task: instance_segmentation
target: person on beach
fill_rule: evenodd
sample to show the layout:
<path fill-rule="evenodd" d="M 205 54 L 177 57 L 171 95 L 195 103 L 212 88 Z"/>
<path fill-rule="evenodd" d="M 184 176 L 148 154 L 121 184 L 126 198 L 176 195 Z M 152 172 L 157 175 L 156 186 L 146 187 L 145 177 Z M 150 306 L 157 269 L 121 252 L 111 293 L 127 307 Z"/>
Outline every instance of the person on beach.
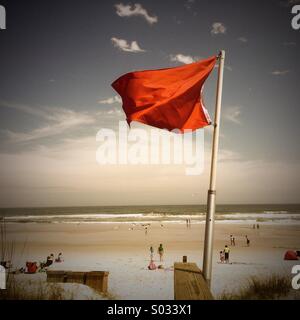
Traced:
<path fill-rule="evenodd" d="M 233 246 L 237 245 L 236 244 L 235 241 L 235 237 L 233 237 Z"/>
<path fill-rule="evenodd" d="M 153 246 L 151 244 L 150 251 L 150 256 L 151 262 L 153 260 L 153 256 L 154 252 Z"/>
<path fill-rule="evenodd" d="M 259 224 L 257 224 L 256 228 L 259 229 Z"/>
<path fill-rule="evenodd" d="M 188 229 L 188 223 L 189 225 L 188 219 L 186 219 L 186 226 Z"/>
<path fill-rule="evenodd" d="M 57 258 L 56 260 L 55 258 L 55 262 L 59 262 L 57 263 L 63 262 L 63 258 L 62 253 L 59 253 L 58 257 Z"/>
<path fill-rule="evenodd" d="M 164 250 L 162 244 L 160 244 L 158 249 L 158 253 L 160 258 L 160 262 L 164 261 L 163 260 L 163 258 Z"/>
<path fill-rule="evenodd" d="M 230 250 L 228 246 L 226 245 L 225 244 L 224 252 L 225 258 L 225 262 L 228 263 L 229 263 L 229 256 Z"/>
<path fill-rule="evenodd" d="M 230 245 L 233 245 L 233 235 L 230 235 Z"/>
<path fill-rule="evenodd" d="M 51 253 L 49 257 L 48 255 L 45 265 L 44 263 L 44 267 L 48 267 L 52 265 L 54 261 L 54 255 L 52 254 Z"/>
<path fill-rule="evenodd" d="M 223 251 L 220 251 L 220 262 L 223 263 L 225 262 L 225 255 Z"/>
<path fill-rule="evenodd" d="M 145 235 L 147 235 L 148 231 L 148 227 L 146 225 L 145 230 Z"/>
<path fill-rule="evenodd" d="M 246 237 L 246 241 L 248 248 L 250 245 L 250 241 L 247 235 L 244 237 Z"/>

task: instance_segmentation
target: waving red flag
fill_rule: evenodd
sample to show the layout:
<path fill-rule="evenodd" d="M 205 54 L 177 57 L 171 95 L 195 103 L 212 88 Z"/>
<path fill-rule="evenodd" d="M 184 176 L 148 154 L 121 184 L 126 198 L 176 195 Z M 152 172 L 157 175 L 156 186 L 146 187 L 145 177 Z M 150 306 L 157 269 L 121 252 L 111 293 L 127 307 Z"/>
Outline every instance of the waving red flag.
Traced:
<path fill-rule="evenodd" d="M 171 130 L 178 129 L 182 132 L 186 129 L 195 130 L 209 125 L 211 121 L 203 103 L 202 92 L 204 83 L 215 65 L 217 57 L 215 56 L 205 60 L 177 67 L 157 70 L 151 70 L 131 72 L 122 76 L 111 85 L 119 94 L 122 98 L 124 112 L 126 113 L 128 125 L 133 121 L 137 121 L 158 128 Z"/>

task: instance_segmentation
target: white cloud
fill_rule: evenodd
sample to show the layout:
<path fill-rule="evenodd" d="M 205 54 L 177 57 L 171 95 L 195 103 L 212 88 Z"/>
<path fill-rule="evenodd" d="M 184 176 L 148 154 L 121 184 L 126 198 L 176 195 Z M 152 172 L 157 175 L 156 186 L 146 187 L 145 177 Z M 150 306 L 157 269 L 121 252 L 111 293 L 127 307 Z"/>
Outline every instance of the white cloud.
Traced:
<path fill-rule="evenodd" d="M 122 99 L 119 96 L 115 95 L 116 96 L 112 97 L 102 100 L 99 100 L 98 103 L 101 104 L 108 104 L 108 105 L 116 103 L 122 103 Z"/>
<path fill-rule="evenodd" d="M 184 63 L 185 64 L 189 64 L 194 62 L 198 59 L 195 57 L 193 57 L 188 55 L 184 55 L 179 53 L 179 54 L 174 55 L 170 55 L 170 57 L 171 61 L 176 62 Z"/>
<path fill-rule="evenodd" d="M 288 74 L 290 71 L 291 70 L 275 70 L 271 72 L 272 75 L 279 76 Z"/>
<path fill-rule="evenodd" d="M 125 5 L 121 3 L 115 5 L 117 15 L 118 15 L 121 17 L 141 16 L 150 24 L 153 24 L 158 22 L 158 17 L 156 16 L 150 16 L 147 11 L 147 10 L 143 8 L 141 4 L 129 5 Z"/>
<path fill-rule="evenodd" d="M 145 52 L 145 50 L 141 49 L 137 42 L 138 41 L 132 41 L 131 44 L 126 41 L 128 40 L 120 39 L 113 37 L 111 40 L 114 46 L 118 48 L 123 51 L 128 52 L 136 53 L 141 52 Z"/>
<path fill-rule="evenodd" d="M 239 37 L 237 40 L 241 42 L 246 43 L 248 42 L 248 39 L 245 37 Z"/>
<path fill-rule="evenodd" d="M 48 119 L 50 115 L 49 114 L 44 108 L 35 108 L 25 105 L 21 104 L 17 104 L 4 101 L 0 101 L 0 107 L 3 107 L 17 110 L 28 114 Z"/>
<path fill-rule="evenodd" d="M 38 109 L 23 105 L 5 104 L 7 105 L 1 104 L 2 106 L 12 108 L 41 118 L 46 121 L 46 124 L 38 128 L 32 130 L 28 132 L 16 132 L 9 130 L 2 130 L 12 142 L 26 142 L 38 139 L 50 137 L 60 134 L 68 130 L 78 126 L 94 123 L 95 119 L 87 114 L 78 112 L 68 109 L 52 107 L 45 107 Z"/>
<path fill-rule="evenodd" d="M 221 34 L 225 34 L 226 32 L 226 28 L 224 24 L 220 22 L 216 22 L 212 24 L 211 34 L 214 35 Z"/>
<path fill-rule="evenodd" d="M 240 118 L 241 114 L 241 108 L 237 106 L 233 107 L 230 107 L 225 109 L 224 112 L 224 119 L 226 119 L 228 121 L 232 122 L 236 124 L 241 124 Z"/>

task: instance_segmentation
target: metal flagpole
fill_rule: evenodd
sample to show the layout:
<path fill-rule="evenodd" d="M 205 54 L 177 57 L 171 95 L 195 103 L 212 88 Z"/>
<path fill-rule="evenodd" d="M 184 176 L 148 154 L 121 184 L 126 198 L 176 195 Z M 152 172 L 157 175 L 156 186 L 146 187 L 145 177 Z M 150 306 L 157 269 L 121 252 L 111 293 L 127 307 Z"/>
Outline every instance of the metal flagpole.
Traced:
<path fill-rule="evenodd" d="M 214 228 L 214 219 L 216 204 L 216 180 L 217 158 L 219 139 L 220 118 L 221 112 L 221 100 L 222 96 L 223 76 L 224 69 L 225 51 L 221 50 L 219 56 L 219 62 L 218 75 L 217 90 L 215 112 L 214 126 L 213 139 L 212 150 L 211 163 L 211 167 L 210 184 L 208 192 L 207 205 L 206 223 L 205 230 L 204 251 L 203 258 L 203 275 L 209 287 L 210 287 L 211 283 L 212 266 L 213 244 L 214 236 L 213 238 Z"/>

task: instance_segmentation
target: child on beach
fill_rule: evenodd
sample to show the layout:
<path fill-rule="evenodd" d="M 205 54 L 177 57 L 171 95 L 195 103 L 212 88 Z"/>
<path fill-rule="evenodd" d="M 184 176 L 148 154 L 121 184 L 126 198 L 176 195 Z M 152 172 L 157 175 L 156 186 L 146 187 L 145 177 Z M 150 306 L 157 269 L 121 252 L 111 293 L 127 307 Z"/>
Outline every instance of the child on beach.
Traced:
<path fill-rule="evenodd" d="M 158 253 L 160 257 L 160 262 L 163 261 L 163 257 L 164 251 L 162 244 L 160 244 L 158 249 Z"/>
<path fill-rule="evenodd" d="M 151 262 L 153 260 L 153 256 L 154 250 L 152 246 L 150 248 L 150 256 Z"/>
<path fill-rule="evenodd" d="M 225 255 L 223 251 L 220 251 L 220 262 L 223 263 L 225 262 Z"/>

